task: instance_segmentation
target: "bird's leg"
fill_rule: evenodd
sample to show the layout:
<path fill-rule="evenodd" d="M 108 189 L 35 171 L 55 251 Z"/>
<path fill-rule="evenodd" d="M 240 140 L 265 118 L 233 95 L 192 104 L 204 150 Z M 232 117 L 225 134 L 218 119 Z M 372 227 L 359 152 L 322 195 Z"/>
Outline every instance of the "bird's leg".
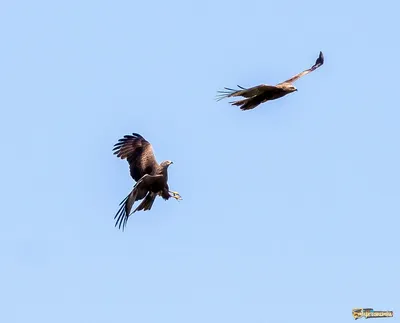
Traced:
<path fill-rule="evenodd" d="M 177 200 L 182 200 L 182 198 L 178 192 L 173 191 L 169 191 L 170 194 L 172 195 L 169 195 Z"/>

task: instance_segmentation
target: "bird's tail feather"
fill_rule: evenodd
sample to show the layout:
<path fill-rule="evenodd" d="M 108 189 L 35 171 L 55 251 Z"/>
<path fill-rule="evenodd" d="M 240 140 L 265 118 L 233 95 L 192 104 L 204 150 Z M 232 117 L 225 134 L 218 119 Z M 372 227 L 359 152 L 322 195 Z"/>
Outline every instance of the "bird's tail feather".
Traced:
<path fill-rule="evenodd" d="M 241 110 L 248 110 L 253 109 L 259 105 L 260 103 L 255 101 L 254 98 L 248 98 L 250 99 L 245 99 L 233 102 L 230 102 L 232 105 L 239 106 Z"/>
<path fill-rule="evenodd" d="M 218 93 L 216 96 L 216 101 L 219 101 L 225 98 L 235 96 L 240 92 L 247 89 L 241 86 L 237 85 L 239 88 L 239 90 L 225 87 L 224 90 L 218 91 L 216 92 Z"/>
<path fill-rule="evenodd" d="M 156 197 L 155 193 L 149 192 L 146 196 L 145 198 L 135 210 L 134 212 L 143 210 L 144 211 L 150 210 L 151 209 Z"/>

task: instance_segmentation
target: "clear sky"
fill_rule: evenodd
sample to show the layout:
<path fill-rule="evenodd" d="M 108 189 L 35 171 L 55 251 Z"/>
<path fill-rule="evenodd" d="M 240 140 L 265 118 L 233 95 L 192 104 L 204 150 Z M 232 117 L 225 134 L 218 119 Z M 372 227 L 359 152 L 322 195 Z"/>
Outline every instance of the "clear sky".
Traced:
<path fill-rule="evenodd" d="M 36 323 L 93 322 L 184 323 L 227 322 L 320 323 L 352 322 L 353 306 L 395 311 L 394 323 L 400 310 L 399 204 L 400 180 L 398 77 L 400 72 L 399 1 L 227 1 L 38 1 L 4 1 L 0 4 L 1 66 L 1 208 L 2 224 L 0 228 L 1 322 Z M 183 202 L 156 200 L 151 212 L 137 212 L 129 219 L 125 233 L 113 227 L 118 205 L 134 185 L 125 162 L 112 155 L 112 147 L 124 134 L 139 132 L 152 143 L 158 160 L 174 160 L 169 170 L 170 189 L 181 192 Z M 296 82 L 297 92 L 244 113 L 225 101 L 215 102 L 216 91 L 224 87 L 276 84 L 313 65 L 321 49 L 325 55 L 325 65 Z"/>

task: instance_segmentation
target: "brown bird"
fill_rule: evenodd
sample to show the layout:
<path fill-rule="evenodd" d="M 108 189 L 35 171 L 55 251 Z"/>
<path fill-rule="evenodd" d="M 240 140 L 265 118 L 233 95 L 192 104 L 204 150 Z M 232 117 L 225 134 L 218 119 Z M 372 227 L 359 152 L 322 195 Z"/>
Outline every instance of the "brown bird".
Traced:
<path fill-rule="evenodd" d="M 174 162 L 170 161 L 164 161 L 160 164 L 157 163 L 151 144 L 139 134 L 133 132 L 132 135 L 126 135 L 115 144 L 113 150 L 114 154 L 121 159 L 127 159 L 130 169 L 130 175 L 136 182 L 130 194 L 120 203 L 120 207 L 114 219 L 117 219 L 115 225 L 124 230 L 134 202 L 140 200 L 144 199 L 132 213 L 142 210 L 150 210 L 157 195 L 161 196 L 165 201 L 172 197 L 181 201 L 180 194 L 169 190 L 168 181 L 168 167 Z"/>
<path fill-rule="evenodd" d="M 225 88 L 225 91 L 218 91 L 217 101 L 229 97 L 241 96 L 247 98 L 239 101 L 229 102 L 233 105 L 239 106 L 241 110 L 250 110 L 265 102 L 277 99 L 298 90 L 293 85 L 294 82 L 303 76 L 315 70 L 324 63 L 324 57 L 322 52 L 320 52 L 319 56 L 315 63 L 312 67 L 297 74 L 291 78 L 274 86 L 264 84 L 250 88 L 245 88 L 238 85 L 239 90 L 229 88 Z"/>

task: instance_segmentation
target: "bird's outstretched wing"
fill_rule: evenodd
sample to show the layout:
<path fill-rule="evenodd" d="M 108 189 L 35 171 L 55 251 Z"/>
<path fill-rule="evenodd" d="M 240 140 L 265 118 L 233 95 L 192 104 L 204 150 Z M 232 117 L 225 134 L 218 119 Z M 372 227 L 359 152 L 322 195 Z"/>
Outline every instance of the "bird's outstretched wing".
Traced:
<path fill-rule="evenodd" d="M 113 149 L 113 153 L 118 157 L 122 159 L 127 159 L 130 167 L 130 173 L 132 177 L 135 181 L 139 181 L 145 174 L 153 175 L 155 171 L 158 166 L 151 144 L 139 134 L 133 132 L 132 135 L 126 135 L 115 144 Z"/>
<path fill-rule="evenodd" d="M 316 61 L 315 63 L 312 67 L 297 74 L 291 78 L 283 82 L 282 82 L 278 84 L 288 83 L 292 83 L 299 79 L 300 78 L 315 70 L 324 64 L 324 57 L 322 52 L 320 52 L 319 56 Z"/>
<path fill-rule="evenodd" d="M 270 85 L 263 84 L 249 88 L 245 88 L 238 85 L 239 89 L 237 90 L 229 88 L 224 88 L 224 90 L 218 91 L 217 92 L 216 100 L 219 101 L 225 98 L 232 97 L 240 96 L 244 97 L 249 98 L 266 93 L 270 91 L 275 91 L 276 87 Z"/>
<path fill-rule="evenodd" d="M 154 200 L 150 201 L 152 196 L 156 197 L 153 193 L 149 191 L 151 186 L 155 184 L 159 184 L 158 181 L 164 181 L 164 177 L 161 175 L 145 175 L 136 183 L 133 189 L 129 195 L 120 203 L 120 207 L 115 216 L 114 217 L 116 220 L 115 226 L 117 226 L 124 231 L 129 216 L 137 211 L 143 210 L 150 210 Z M 145 199 L 131 214 L 131 210 L 135 201 L 143 199 L 144 197 Z M 148 195 L 151 194 L 151 197 Z M 148 204 L 151 202 L 151 205 Z"/>

